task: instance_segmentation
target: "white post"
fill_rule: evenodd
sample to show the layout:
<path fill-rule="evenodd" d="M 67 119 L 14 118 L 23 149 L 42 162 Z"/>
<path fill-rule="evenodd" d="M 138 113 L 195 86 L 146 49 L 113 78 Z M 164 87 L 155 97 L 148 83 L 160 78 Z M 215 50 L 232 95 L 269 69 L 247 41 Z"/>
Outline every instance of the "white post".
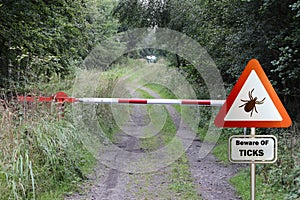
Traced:
<path fill-rule="evenodd" d="M 251 172 L 250 183 L 251 189 L 250 189 L 251 191 L 250 196 L 251 198 L 249 199 L 254 200 L 255 200 L 255 192 L 256 182 L 255 167 L 255 163 L 251 163 L 250 166 L 250 174 Z M 254 137 L 255 137 L 255 128 L 251 128 L 251 136 Z"/>

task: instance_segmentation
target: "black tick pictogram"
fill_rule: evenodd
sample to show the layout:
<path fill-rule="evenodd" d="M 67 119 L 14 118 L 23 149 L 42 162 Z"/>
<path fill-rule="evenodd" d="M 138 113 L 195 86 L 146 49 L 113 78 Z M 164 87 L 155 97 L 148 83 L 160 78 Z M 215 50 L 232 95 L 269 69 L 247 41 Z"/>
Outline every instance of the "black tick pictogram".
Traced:
<path fill-rule="evenodd" d="M 254 87 L 252 90 L 248 92 L 248 95 L 250 100 L 245 100 L 241 99 L 242 102 L 247 102 L 243 104 L 244 105 L 239 106 L 239 108 L 244 107 L 245 112 L 251 112 L 250 117 L 252 117 L 253 111 L 254 109 L 257 114 L 258 112 L 256 108 L 256 104 L 263 104 L 265 99 L 267 98 L 265 96 L 261 101 L 257 101 L 257 97 L 255 97 L 253 98 L 252 94 L 254 90 Z"/>

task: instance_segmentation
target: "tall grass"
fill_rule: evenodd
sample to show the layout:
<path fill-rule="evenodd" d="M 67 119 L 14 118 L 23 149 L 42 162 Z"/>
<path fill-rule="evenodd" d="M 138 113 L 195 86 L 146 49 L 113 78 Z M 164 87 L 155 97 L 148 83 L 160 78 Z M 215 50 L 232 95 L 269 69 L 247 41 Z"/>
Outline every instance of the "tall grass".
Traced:
<path fill-rule="evenodd" d="M 50 108 L 49 105 L 43 105 L 36 103 L 28 103 L 21 105 L 13 101 L 8 102 L 3 100 L 0 105 L 1 109 L 0 116 L 0 136 L 1 140 L 0 151 L 0 195 L 1 199 L 40 199 L 43 194 L 64 185 L 74 186 L 74 182 L 84 178 L 80 168 L 84 163 L 84 154 L 87 153 L 83 147 L 79 139 L 77 130 L 67 119 L 58 121 L 54 111 L 51 115 L 51 110 L 56 110 Z"/>
<path fill-rule="evenodd" d="M 109 70 L 101 73 L 99 78 L 99 82 L 95 92 L 95 96 L 101 98 L 122 97 L 126 95 L 120 86 L 119 79 L 128 73 L 132 66 L 129 61 L 125 63 L 120 65 L 115 65 Z M 118 124 L 116 123 L 116 117 L 118 117 L 117 119 L 120 123 L 120 120 L 126 120 L 126 117 L 121 114 L 127 112 L 126 107 L 122 106 L 115 105 L 113 106 L 109 104 L 99 104 L 96 108 L 96 114 L 100 125 L 105 135 L 109 140 L 114 141 L 114 134 L 120 130 Z M 117 109 L 120 116 L 113 116 L 113 109 Z M 125 66 L 129 65 L 129 67 Z"/>

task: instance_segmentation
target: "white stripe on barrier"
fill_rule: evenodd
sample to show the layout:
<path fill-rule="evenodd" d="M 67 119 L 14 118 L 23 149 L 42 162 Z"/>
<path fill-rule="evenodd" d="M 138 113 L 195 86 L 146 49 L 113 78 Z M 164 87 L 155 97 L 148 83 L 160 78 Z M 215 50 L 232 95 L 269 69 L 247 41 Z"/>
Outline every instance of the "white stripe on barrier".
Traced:
<path fill-rule="evenodd" d="M 147 104 L 181 104 L 181 100 L 175 99 L 148 99 L 147 102 Z"/>
<path fill-rule="evenodd" d="M 211 102 L 211 106 L 223 106 L 223 105 L 225 102 L 225 100 L 210 100 Z"/>
<path fill-rule="evenodd" d="M 179 100 L 181 99 L 141 99 L 121 98 L 76 98 L 77 103 L 78 102 L 84 103 L 101 104 L 170 104 L 185 105 L 196 106 L 194 105 L 203 106 L 221 106 L 224 104 L 225 100 L 201 100 L 185 99 Z"/>
<path fill-rule="evenodd" d="M 97 104 L 105 104 L 118 103 L 118 99 L 116 98 L 77 98 L 75 99 L 79 101 L 78 102 L 86 103 Z"/>

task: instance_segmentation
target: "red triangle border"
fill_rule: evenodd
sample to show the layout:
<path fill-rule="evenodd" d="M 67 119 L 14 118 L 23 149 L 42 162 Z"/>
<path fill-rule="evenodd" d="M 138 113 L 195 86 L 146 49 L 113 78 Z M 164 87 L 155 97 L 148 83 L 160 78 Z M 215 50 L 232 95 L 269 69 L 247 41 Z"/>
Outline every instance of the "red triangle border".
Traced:
<path fill-rule="evenodd" d="M 275 91 L 265 73 L 263 69 L 259 63 L 257 59 L 251 59 L 242 73 L 237 82 L 230 93 L 215 119 L 215 125 L 218 127 L 244 127 L 267 128 L 272 128 L 287 127 L 291 126 L 292 122 L 287 112 Z M 252 70 L 256 70 L 255 71 L 262 83 L 267 92 L 272 100 L 283 120 L 281 121 L 227 121 L 223 121 L 239 93 L 241 89 L 246 81 Z"/>

